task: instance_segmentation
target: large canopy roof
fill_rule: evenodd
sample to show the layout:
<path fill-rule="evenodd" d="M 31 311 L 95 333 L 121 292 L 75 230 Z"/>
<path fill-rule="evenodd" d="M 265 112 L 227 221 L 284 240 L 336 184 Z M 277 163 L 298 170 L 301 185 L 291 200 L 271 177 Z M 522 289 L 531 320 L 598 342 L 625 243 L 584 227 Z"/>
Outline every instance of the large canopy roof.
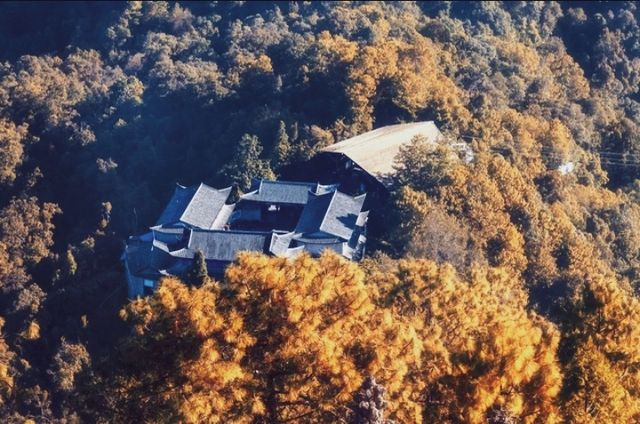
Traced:
<path fill-rule="evenodd" d="M 435 143 L 441 135 L 433 121 L 419 122 L 386 126 L 339 142 L 324 148 L 322 152 L 342 154 L 346 156 L 369 174 L 381 180 L 394 172 L 394 160 L 402 146 L 410 142 L 412 138 L 418 135 L 422 135 L 429 141 Z"/>

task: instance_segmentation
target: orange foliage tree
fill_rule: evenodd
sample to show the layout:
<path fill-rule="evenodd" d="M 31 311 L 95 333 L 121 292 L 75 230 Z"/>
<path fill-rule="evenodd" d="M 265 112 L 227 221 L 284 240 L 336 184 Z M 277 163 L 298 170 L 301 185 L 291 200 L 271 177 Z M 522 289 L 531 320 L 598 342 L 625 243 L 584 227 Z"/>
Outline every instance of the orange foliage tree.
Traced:
<path fill-rule="evenodd" d="M 169 417 L 188 422 L 287 422 L 291 421 L 334 422 L 353 418 L 353 400 L 366 378 L 373 376 L 386 390 L 386 415 L 399 423 L 428 420 L 481 423 L 497 408 L 528 421 L 553 422 L 557 416 L 556 399 L 563 379 L 555 356 L 559 335 L 552 325 L 539 316 L 526 310 L 526 295 L 506 272 L 498 269 L 476 268 L 469 283 L 458 276 L 450 266 L 423 260 L 393 262 L 390 270 L 368 261 L 366 271 L 330 252 L 315 260 L 306 255 L 292 260 L 243 253 L 219 283 L 210 282 L 193 289 L 174 279 L 165 279 L 154 296 L 134 301 L 122 312 L 137 332 L 126 340 L 116 374 L 105 379 L 107 390 L 98 397 L 112 400 L 114 417 L 135 417 L 146 421 Z"/>
<path fill-rule="evenodd" d="M 109 381 L 108 398 L 116 399 L 115 416 L 149 420 L 171 417 L 189 422 L 248 422 L 252 421 L 281 422 L 296 420 L 332 422 L 350 415 L 350 401 L 367 375 L 375 375 L 386 387 L 390 402 L 389 413 L 404 422 L 420 416 L 419 393 L 412 384 L 412 378 L 420 364 L 422 346 L 412 325 L 403 319 L 395 319 L 389 311 L 375 308 L 376 291 L 364 283 L 364 274 L 358 267 L 332 254 L 327 254 L 316 261 L 305 255 L 293 261 L 245 254 L 227 271 L 225 280 L 220 284 L 209 282 L 198 288 L 189 288 L 175 279 L 164 280 L 155 296 L 134 301 L 123 312 L 123 316 L 134 324 L 137 333 L 125 342 L 119 373 Z"/>
<path fill-rule="evenodd" d="M 469 282 L 462 280 L 450 265 L 438 266 L 434 262 L 423 260 L 403 260 L 386 267 L 373 267 L 370 280 L 382 289 L 381 301 L 399 316 L 410 317 L 421 324 L 417 332 L 424 345 L 423 364 L 420 377 L 425 391 L 425 420 L 432 422 L 457 422 L 484 423 L 494 410 L 499 409 L 526 422 L 558 422 L 557 398 L 562 385 L 562 374 L 556 355 L 560 334 L 552 324 L 526 308 L 526 294 L 517 281 L 504 270 L 476 267 Z"/>

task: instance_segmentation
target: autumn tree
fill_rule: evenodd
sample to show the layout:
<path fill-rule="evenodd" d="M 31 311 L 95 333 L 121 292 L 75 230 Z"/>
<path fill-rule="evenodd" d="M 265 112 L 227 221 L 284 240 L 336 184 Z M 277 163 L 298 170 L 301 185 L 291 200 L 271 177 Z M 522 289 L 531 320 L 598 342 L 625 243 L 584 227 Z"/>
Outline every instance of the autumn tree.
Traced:
<path fill-rule="evenodd" d="M 88 391 L 101 400 L 101 390 L 107 390 L 106 398 L 116 397 L 114 416 L 148 420 L 171 417 L 189 422 L 251 422 L 280 422 L 299 419 L 328 422 L 347 418 L 353 393 L 358 390 L 367 375 L 377 374 L 388 389 L 388 414 L 402 420 L 412 420 L 419 415 L 418 395 L 412 386 L 411 377 L 420 361 L 421 346 L 411 325 L 374 306 L 375 290 L 365 284 L 363 272 L 332 253 L 316 260 L 306 256 L 291 260 L 244 254 L 227 272 L 225 279 L 221 283 L 208 282 L 199 287 L 188 287 L 176 280 L 164 279 L 154 296 L 135 301 L 122 312 L 138 332 L 125 341 L 116 374 L 108 377 L 104 384 Z M 93 405 L 95 397 L 86 401 Z"/>
<path fill-rule="evenodd" d="M 386 418 L 403 422 L 425 419 L 482 422 L 499 408 L 516 417 L 530 416 L 553 421 L 557 416 L 556 403 L 562 380 L 556 356 L 559 332 L 541 317 L 526 311 L 526 297 L 522 289 L 500 270 L 476 269 L 470 282 L 460 279 L 449 266 L 439 266 L 429 261 L 401 261 L 389 272 L 369 271 L 368 275 L 332 253 L 315 260 L 304 255 L 294 261 L 245 253 L 227 272 L 224 281 L 190 288 L 175 280 L 165 279 L 154 296 L 134 301 L 122 314 L 139 332 L 125 341 L 116 374 L 92 390 L 107 390 L 106 398 L 116 397 L 115 414 L 147 420 L 162 416 L 185 420 L 282 422 L 293 418 L 329 422 L 339 419 L 357 420 L 357 416 L 381 409 L 380 392 L 368 377 L 376 374 L 386 389 Z M 369 405 L 359 394 L 356 410 L 351 410 L 354 393 L 372 391 Z M 152 387 L 162 396 L 148 396 Z"/>
<path fill-rule="evenodd" d="M 640 303 L 627 287 L 616 281 L 611 272 L 593 253 L 594 248 L 581 238 L 575 238 L 568 242 L 564 275 L 570 282 L 566 314 L 560 318 L 565 329 L 565 345 L 572 355 L 565 357 L 567 374 L 565 414 L 568 420 L 591 423 L 600 422 L 632 422 L 640 418 L 640 399 L 635 388 L 640 380 L 640 371 L 633 365 L 640 360 L 640 351 L 633 341 L 639 337 L 637 324 L 640 320 Z"/>
<path fill-rule="evenodd" d="M 117 368 L 91 381 L 92 385 L 104 381 L 101 385 L 86 390 L 84 405 L 102 405 L 94 412 L 98 418 L 108 410 L 112 420 L 131 420 L 149 421 L 177 419 L 187 422 L 247 422 L 246 417 L 253 408 L 259 408 L 259 401 L 251 402 L 252 395 L 244 386 L 251 376 L 241 365 L 247 346 L 254 342 L 243 330 L 242 316 L 235 312 L 223 313 L 220 293 L 216 283 L 208 282 L 198 287 L 189 287 L 174 279 L 164 279 L 154 296 L 135 301 L 122 311 L 122 316 L 133 325 L 135 332 L 121 346 Z"/>
<path fill-rule="evenodd" d="M 60 343 L 60 347 L 53 359 L 53 367 L 47 372 L 50 374 L 57 389 L 62 392 L 69 393 L 75 388 L 77 374 L 81 372 L 83 368 L 88 366 L 90 361 L 89 354 L 86 349 L 82 344 L 70 343 L 63 338 Z"/>
<path fill-rule="evenodd" d="M 23 161 L 25 139 L 27 135 L 27 125 L 16 126 L 14 123 L 0 118 L 0 184 L 5 185 L 9 185 L 15 180 L 17 168 Z"/>
<path fill-rule="evenodd" d="M 427 260 L 412 261 L 404 260 L 388 268 L 373 271 L 370 280 L 382 288 L 382 299 L 396 313 L 406 317 L 416 317 L 424 324 L 417 330 L 423 345 L 425 361 L 421 376 L 426 398 L 424 406 L 425 420 L 438 421 L 484 423 L 495 408 L 502 408 L 515 417 L 553 422 L 558 420 L 557 400 L 562 384 L 562 372 L 556 355 L 561 334 L 552 324 L 526 308 L 526 294 L 505 270 L 476 267 L 469 282 L 461 279 L 449 265 L 439 266 Z"/>
<path fill-rule="evenodd" d="M 40 204 L 36 197 L 14 199 L 4 208 L 0 212 L 0 239 L 5 243 L 11 261 L 19 266 L 36 264 L 48 254 L 53 242 L 53 234 L 54 226 L 52 221 L 55 216 L 61 212 L 57 205 L 49 203 Z"/>
<path fill-rule="evenodd" d="M 243 256 L 237 265 L 227 271 L 225 283 L 231 290 L 236 290 L 235 299 L 240 310 L 249 312 L 245 319 L 247 328 L 256 341 L 248 356 L 252 367 L 262 376 L 258 390 L 264 403 L 266 421 L 277 421 L 303 418 L 312 420 L 331 421 L 343 415 L 343 408 L 368 374 L 377 375 L 389 392 L 389 415 L 405 420 L 416 416 L 415 392 L 406 380 L 420 360 L 420 347 L 413 328 L 403 321 L 396 321 L 384 311 L 374 308 L 375 293 L 365 284 L 362 272 L 336 255 L 326 254 L 314 261 L 306 255 L 292 261 L 254 256 Z M 387 347 L 383 350 L 377 347 L 383 340 Z M 292 279 L 298 282 L 294 287 L 288 283 Z"/>
<path fill-rule="evenodd" d="M 0 340 L 0 410 L 8 408 L 9 399 L 14 395 L 15 389 L 15 378 L 16 370 L 13 363 L 16 359 L 15 353 L 12 352 L 6 342 L 3 336 Z M 0 329 L 4 324 L 4 320 L 0 320 Z"/>

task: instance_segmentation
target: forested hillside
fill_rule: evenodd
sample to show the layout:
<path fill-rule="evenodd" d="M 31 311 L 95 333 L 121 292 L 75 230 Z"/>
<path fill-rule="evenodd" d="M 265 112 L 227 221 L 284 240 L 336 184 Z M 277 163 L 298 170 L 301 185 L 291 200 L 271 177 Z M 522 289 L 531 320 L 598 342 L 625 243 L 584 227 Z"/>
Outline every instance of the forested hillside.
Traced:
<path fill-rule="evenodd" d="M 640 423 L 640 15 L 634 2 L 430 2 L 426 3 L 310 2 L 4 2 L 0 4 L 0 408 L 1 422 L 220 422 L 493 423 Z M 251 177 L 279 175 L 288 164 L 305 162 L 324 146 L 383 125 L 433 119 L 449 140 L 468 143 L 476 154 L 471 164 L 453 160 L 446 147 L 434 149 L 419 138 L 399 154 L 386 231 L 375 241 L 376 251 L 360 265 L 329 255 L 290 261 L 244 254 L 219 283 L 207 279 L 195 287 L 167 278 L 154 296 L 128 303 L 120 257 L 123 239 L 152 224 L 177 183 L 245 187 Z"/>

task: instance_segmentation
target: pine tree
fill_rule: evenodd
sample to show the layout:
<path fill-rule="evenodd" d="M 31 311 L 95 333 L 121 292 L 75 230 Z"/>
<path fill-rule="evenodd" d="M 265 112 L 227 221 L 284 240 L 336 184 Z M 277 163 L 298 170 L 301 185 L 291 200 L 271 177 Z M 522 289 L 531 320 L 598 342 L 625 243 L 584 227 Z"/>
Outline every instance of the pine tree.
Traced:
<path fill-rule="evenodd" d="M 451 172 L 456 163 L 455 156 L 451 150 L 447 147 L 442 145 L 434 145 L 422 136 L 415 136 L 408 145 L 401 147 L 396 160 L 396 173 L 395 177 L 398 186 L 410 186 L 415 189 L 431 194 L 435 194 L 439 190 L 451 182 Z"/>
<path fill-rule="evenodd" d="M 247 134 L 244 134 L 238 145 L 234 156 L 230 162 L 220 170 L 223 176 L 232 180 L 240 189 L 245 190 L 249 188 L 253 178 L 262 178 L 271 179 L 275 178 L 274 174 L 270 166 L 269 162 L 260 158 L 263 148 L 258 137 Z"/>
<path fill-rule="evenodd" d="M 113 398 L 115 407 L 109 420 L 118 422 L 135 417 L 141 422 L 286 422 L 321 422 L 346 421 L 352 414 L 349 405 L 368 374 L 383 378 L 391 400 L 386 412 L 400 422 L 421 422 L 419 390 L 414 378 L 418 370 L 422 345 L 412 325 L 376 308 L 374 301 L 375 289 L 364 282 L 364 275 L 356 266 L 329 252 L 316 261 L 304 254 L 294 260 L 244 253 L 227 270 L 223 284 L 219 285 L 209 281 L 200 286 L 190 287 L 173 278 L 164 279 L 154 296 L 149 296 L 130 303 L 121 314 L 138 333 L 126 339 L 122 364 L 114 363 L 106 377 L 111 383 L 94 391 L 98 399 Z M 150 386 L 163 396 L 149 396 Z M 140 403 L 141 396 L 149 400 Z"/>
<path fill-rule="evenodd" d="M 194 285 L 199 285 L 203 284 L 207 281 L 208 277 L 207 267 L 206 262 L 204 255 L 201 251 L 196 251 L 193 260 L 191 264 L 185 273 L 185 279 L 187 283 Z"/>
<path fill-rule="evenodd" d="M 278 168 L 287 165 L 289 162 L 292 149 L 290 142 L 289 137 L 286 130 L 286 126 L 284 122 L 280 121 L 273 152 L 272 155 L 272 162 L 276 168 Z"/>

